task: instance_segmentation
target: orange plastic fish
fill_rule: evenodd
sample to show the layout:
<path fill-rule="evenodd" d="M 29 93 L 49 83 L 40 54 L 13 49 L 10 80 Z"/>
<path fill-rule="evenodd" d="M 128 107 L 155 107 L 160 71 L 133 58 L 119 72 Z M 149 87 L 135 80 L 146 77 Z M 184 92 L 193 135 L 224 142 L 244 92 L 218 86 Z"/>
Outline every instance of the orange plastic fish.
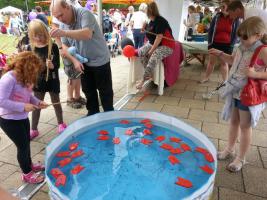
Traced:
<path fill-rule="evenodd" d="M 143 132 L 145 135 L 151 135 L 152 133 L 152 131 L 148 129 L 144 129 Z"/>
<path fill-rule="evenodd" d="M 71 174 L 75 175 L 76 174 L 80 173 L 85 167 L 84 167 L 79 164 L 77 165 L 72 169 L 71 170 Z"/>
<path fill-rule="evenodd" d="M 151 125 L 151 120 L 149 119 L 145 119 L 141 120 L 142 125 L 143 124 L 150 123 Z"/>
<path fill-rule="evenodd" d="M 209 174 L 213 174 L 214 170 L 210 167 L 207 165 L 199 167 L 205 172 Z"/>
<path fill-rule="evenodd" d="M 80 143 L 76 142 L 71 144 L 70 143 L 69 148 L 72 152 L 73 151 L 77 149 L 79 144 Z"/>
<path fill-rule="evenodd" d="M 153 143 L 153 141 L 145 138 L 143 138 L 139 141 L 145 145 L 149 145 Z"/>
<path fill-rule="evenodd" d="M 177 182 L 175 182 L 176 184 L 183 187 L 190 188 L 193 186 L 191 181 L 190 181 L 186 179 L 184 179 L 180 177 L 179 176 Z"/>
<path fill-rule="evenodd" d="M 183 143 L 180 145 L 181 147 L 184 151 L 184 152 L 189 151 L 191 151 L 191 147 L 188 145 L 184 143 Z"/>
<path fill-rule="evenodd" d="M 201 147 L 196 147 L 195 151 L 196 151 L 203 154 L 209 153 L 209 151 Z"/>
<path fill-rule="evenodd" d="M 149 123 L 145 123 L 144 125 L 145 127 L 150 129 L 153 128 L 153 124 Z"/>
<path fill-rule="evenodd" d="M 163 143 L 160 147 L 166 150 L 171 151 L 173 148 L 174 150 L 174 147 L 166 143 Z"/>
<path fill-rule="evenodd" d="M 182 141 L 180 138 L 175 137 L 171 137 L 170 140 L 172 142 L 178 143 Z"/>
<path fill-rule="evenodd" d="M 115 137 L 114 139 L 113 137 L 113 143 L 115 144 L 119 144 L 121 142 L 119 137 Z"/>
<path fill-rule="evenodd" d="M 67 178 L 65 175 L 60 175 L 56 180 L 55 184 L 57 188 L 58 187 L 61 186 L 59 185 L 65 186 Z"/>
<path fill-rule="evenodd" d="M 101 140 L 108 140 L 109 138 L 109 136 L 107 135 L 101 135 L 96 139 Z"/>
<path fill-rule="evenodd" d="M 71 154 L 71 158 L 76 158 L 81 156 L 85 154 L 84 153 L 83 150 L 79 150 L 75 152 L 74 152 Z"/>
<path fill-rule="evenodd" d="M 133 135 L 133 130 L 129 129 L 128 128 L 125 132 L 125 135 L 130 135 L 128 136 Z"/>
<path fill-rule="evenodd" d="M 103 135 L 108 135 L 110 133 L 108 131 L 104 130 L 100 130 L 98 133 L 98 134 Z"/>
<path fill-rule="evenodd" d="M 207 152 L 208 153 L 204 154 L 205 158 L 207 161 L 212 163 L 213 161 L 214 163 L 214 159 L 211 153 Z"/>
<path fill-rule="evenodd" d="M 59 168 L 55 168 L 51 169 L 51 174 L 56 180 L 60 175 L 64 175 L 64 174 Z"/>
<path fill-rule="evenodd" d="M 181 154 L 182 152 L 182 150 L 180 148 L 176 148 L 169 151 L 173 154 Z"/>
<path fill-rule="evenodd" d="M 65 158 L 62 160 L 58 161 L 58 165 L 61 167 L 63 167 L 70 163 L 72 160 L 71 158 Z"/>
<path fill-rule="evenodd" d="M 56 154 L 56 157 L 67 157 L 71 154 L 70 153 L 69 151 L 63 151 L 65 152 L 60 152 Z"/>
<path fill-rule="evenodd" d="M 159 142 L 161 142 L 165 140 L 165 136 L 160 135 L 162 136 L 158 136 L 154 139 L 157 140 Z"/>
<path fill-rule="evenodd" d="M 131 122 L 128 120 L 121 120 L 120 123 L 123 124 L 129 124 Z"/>
<path fill-rule="evenodd" d="M 169 156 L 168 157 L 168 158 L 172 165 L 178 164 L 181 162 L 177 159 L 179 158 L 174 157 L 176 156 L 171 155 Z"/>

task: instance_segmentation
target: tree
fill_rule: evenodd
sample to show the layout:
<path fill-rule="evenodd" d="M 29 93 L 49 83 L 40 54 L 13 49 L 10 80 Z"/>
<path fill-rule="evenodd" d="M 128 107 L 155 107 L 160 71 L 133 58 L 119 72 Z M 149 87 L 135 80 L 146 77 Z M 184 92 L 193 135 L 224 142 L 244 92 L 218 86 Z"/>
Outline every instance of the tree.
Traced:
<path fill-rule="evenodd" d="M 0 0 L 0 9 L 5 7 L 7 6 L 11 6 L 24 10 L 22 11 L 26 11 L 26 4 L 25 2 L 26 0 L 4 0 Z M 29 2 L 28 3 L 29 9 L 31 9 L 35 7 L 35 0 L 27 0 Z"/>

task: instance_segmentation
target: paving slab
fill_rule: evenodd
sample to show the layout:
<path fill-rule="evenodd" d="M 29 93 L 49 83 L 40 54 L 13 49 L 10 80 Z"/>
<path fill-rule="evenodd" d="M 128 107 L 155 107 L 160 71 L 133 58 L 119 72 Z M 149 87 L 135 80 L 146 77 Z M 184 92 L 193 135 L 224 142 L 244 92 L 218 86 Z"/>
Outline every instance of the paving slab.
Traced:
<path fill-rule="evenodd" d="M 173 90 L 171 94 L 172 97 L 181 97 L 189 99 L 192 99 L 194 97 L 195 93 L 194 91 L 189 91 L 177 89 L 178 90 Z"/>
<path fill-rule="evenodd" d="M 178 118 L 182 118 L 187 119 L 188 117 L 189 112 L 189 108 L 187 108 L 175 106 L 164 105 L 161 111 L 161 112 L 169 115 L 174 116 Z"/>
<path fill-rule="evenodd" d="M 17 171 L 20 170 L 18 166 L 13 165 L 9 164 L 4 164 L 0 166 L 0 180 L 1 182 L 8 178 L 11 175 Z"/>
<path fill-rule="evenodd" d="M 241 192 L 245 192 L 242 176 L 242 173 L 240 172 L 236 173 L 232 173 L 226 170 L 226 167 L 229 163 L 229 161 L 218 161 L 218 168 L 215 181 L 215 185 L 219 187 L 222 187 L 234 190 Z"/>
<path fill-rule="evenodd" d="M 20 187 L 23 183 L 23 181 L 21 179 L 21 172 L 16 172 L 12 174 L 6 179 L 0 183 L 0 186 L 7 190 L 14 189 L 16 189 Z"/>
<path fill-rule="evenodd" d="M 0 151 L 4 150 L 6 148 L 12 144 L 12 142 L 5 133 L 1 130 L 0 131 Z"/>
<path fill-rule="evenodd" d="M 204 133 L 209 137 L 219 139 L 226 140 L 228 139 L 228 135 L 229 127 L 226 125 L 215 123 L 204 122 L 202 128 L 202 132 Z"/>
<path fill-rule="evenodd" d="M 218 200 L 219 194 L 219 188 L 215 186 L 213 190 L 213 191 L 212 195 L 210 199 L 213 200 Z"/>
<path fill-rule="evenodd" d="M 180 100 L 179 98 L 171 97 L 163 96 L 160 96 L 156 97 L 156 98 L 154 102 L 157 103 L 161 104 L 168 105 L 178 106 L 178 104 Z"/>
<path fill-rule="evenodd" d="M 204 110 L 205 104 L 205 102 L 200 100 L 195 100 L 191 99 L 181 98 L 180 103 L 179 101 L 179 106 L 182 107 L 190 108 L 195 109 L 197 109 Z"/>
<path fill-rule="evenodd" d="M 221 112 L 223 108 L 224 104 L 223 103 L 217 102 L 206 101 L 205 110 L 210 111 Z"/>
<path fill-rule="evenodd" d="M 264 168 L 266 168 L 267 170 L 267 148 L 258 147 L 260 148 L 259 149 L 260 154 L 263 164 Z"/>
<path fill-rule="evenodd" d="M 266 200 L 266 198 L 264 198 L 260 197 L 245 193 L 240 192 L 226 188 L 221 187 L 219 190 L 219 200 Z"/>
<path fill-rule="evenodd" d="M 160 112 L 162 109 L 164 105 L 163 104 L 147 103 L 143 102 L 141 103 L 137 106 L 136 110 L 142 110 L 153 111 Z"/>
<path fill-rule="evenodd" d="M 202 121 L 205 122 L 216 122 L 217 124 L 218 120 L 218 114 L 217 112 L 209 111 L 198 109 L 191 109 L 189 115 L 189 119 Z"/>
<path fill-rule="evenodd" d="M 34 195 L 34 197 L 30 200 L 50 200 L 49 196 L 47 195 L 49 194 L 42 191 L 38 191 L 40 192 L 36 193 L 36 195 Z"/>
<path fill-rule="evenodd" d="M 201 121 L 186 119 L 180 118 L 180 120 L 181 120 L 195 128 L 199 130 L 200 132 L 202 128 L 202 122 Z"/>
<path fill-rule="evenodd" d="M 252 145 L 254 145 L 262 147 L 267 147 L 267 135 L 266 131 L 260 131 L 255 129 L 253 130 L 252 139 Z"/>
<path fill-rule="evenodd" d="M 260 168 L 253 166 L 248 165 L 241 171 L 243 171 L 244 183 L 246 192 L 250 194 L 256 195 L 258 196 L 267 198 L 267 170 L 262 168 Z"/>
<path fill-rule="evenodd" d="M 187 91 L 202 92 L 204 93 L 208 91 L 207 89 L 209 88 L 206 86 L 200 85 L 202 84 L 197 85 L 193 85 L 189 84 L 191 85 L 187 85 L 185 89 Z"/>

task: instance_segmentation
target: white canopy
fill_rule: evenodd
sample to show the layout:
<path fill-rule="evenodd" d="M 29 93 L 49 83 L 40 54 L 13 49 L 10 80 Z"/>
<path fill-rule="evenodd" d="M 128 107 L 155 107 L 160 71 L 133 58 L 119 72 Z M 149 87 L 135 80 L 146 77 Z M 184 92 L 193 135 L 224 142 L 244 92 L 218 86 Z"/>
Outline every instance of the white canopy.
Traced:
<path fill-rule="evenodd" d="M 11 6 L 7 6 L 7 7 L 0 9 L 0 13 L 4 12 L 4 13 L 8 12 L 13 13 L 20 13 L 21 17 L 23 16 L 23 11 L 22 10 Z"/>

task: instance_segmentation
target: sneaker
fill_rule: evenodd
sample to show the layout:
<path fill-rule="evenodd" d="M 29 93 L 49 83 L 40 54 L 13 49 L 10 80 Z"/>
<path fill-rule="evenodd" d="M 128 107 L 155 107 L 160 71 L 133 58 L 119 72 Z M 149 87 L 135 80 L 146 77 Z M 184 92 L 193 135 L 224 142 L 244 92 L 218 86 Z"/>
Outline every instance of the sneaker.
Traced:
<path fill-rule="evenodd" d="M 59 134 L 65 130 L 67 126 L 65 123 L 62 123 L 58 125 L 57 133 Z"/>
<path fill-rule="evenodd" d="M 36 162 L 38 163 L 32 163 L 31 167 L 34 172 L 44 171 L 45 170 L 45 166 L 40 162 Z"/>
<path fill-rule="evenodd" d="M 76 101 L 73 102 L 71 107 L 74 109 L 79 109 L 83 107 L 83 106 L 80 102 Z"/>
<path fill-rule="evenodd" d="M 78 102 L 83 105 L 86 105 L 87 102 L 86 99 L 80 96 L 78 99 L 74 99 L 75 102 Z"/>
<path fill-rule="evenodd" d="M 44 181 L 44 176 L 40 174 L 38 174 L 33 171 L 32 171 L 27 174 L 22 174 L 22 180 L 25 182 L 32 184 L 36 184 L 40 183 Z"/>
<path fill-rule="evenodd" d="M 37 130 L 30 130 L 30 140 L 32 140 L 38 136 L 39 135 L 39 131 Z"/>
<path fill-rule="evenodd" d="M 68 106 L 72 107 L 73 101 L 73 99 L 68 99 L 67 102 L 67 106 Z"/>

